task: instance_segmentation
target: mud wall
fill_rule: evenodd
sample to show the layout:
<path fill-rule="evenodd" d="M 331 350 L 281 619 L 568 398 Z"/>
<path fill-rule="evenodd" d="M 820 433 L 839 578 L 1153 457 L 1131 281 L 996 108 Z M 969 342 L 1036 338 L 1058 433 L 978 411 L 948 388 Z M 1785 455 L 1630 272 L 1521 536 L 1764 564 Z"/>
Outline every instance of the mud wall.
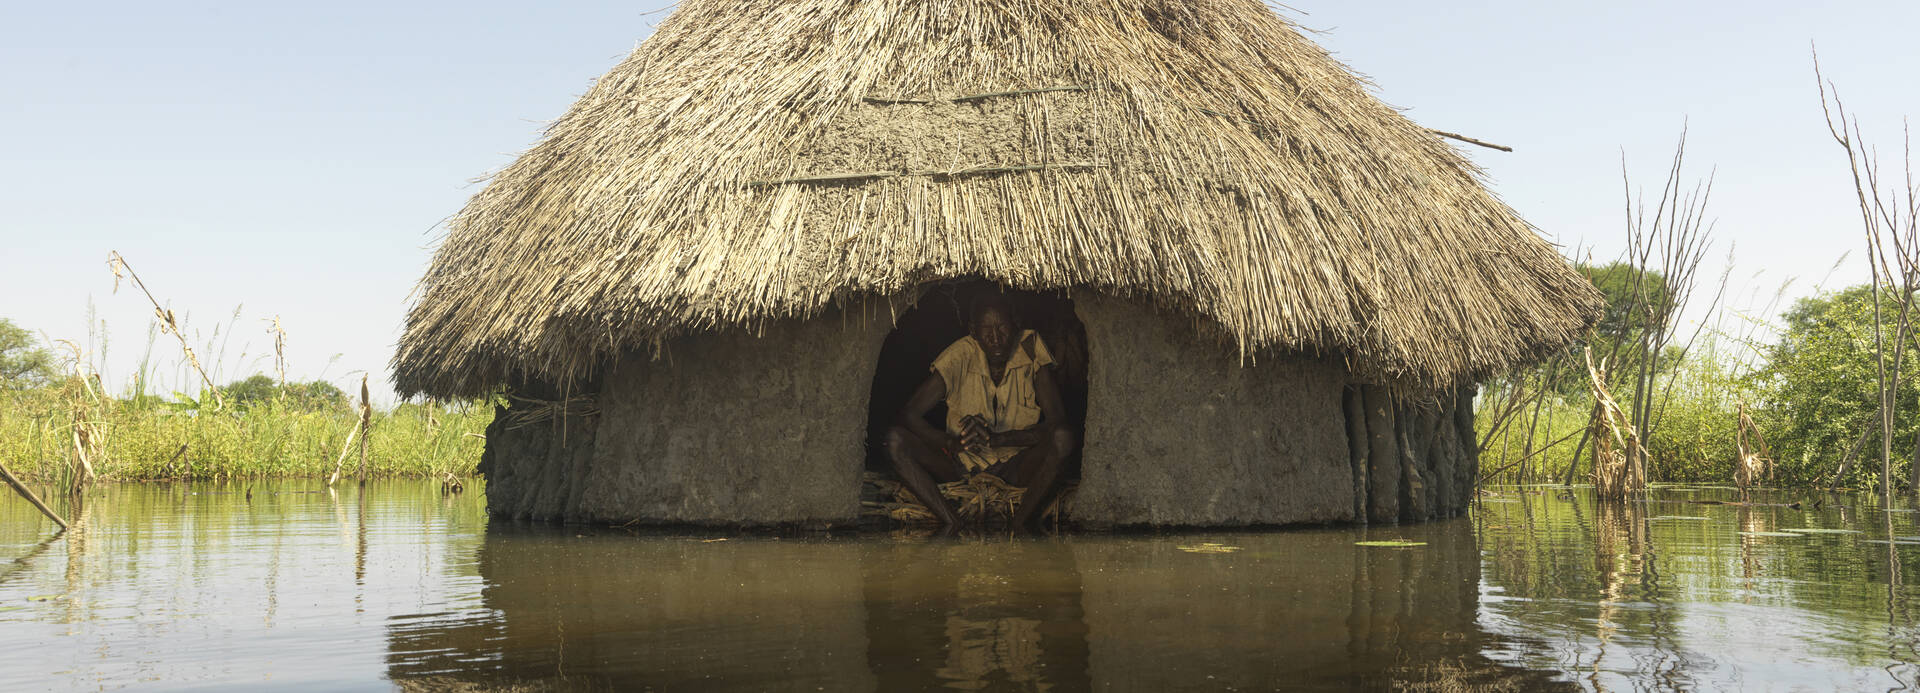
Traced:
<path fill-rule="evenodd" d="M 1348 431 L 1348 457 L 1355 488 L 1354 517 L 1372 523 L 1433 520 L 1463 514 L 1472 498 L 1479 465 L 1472 410 L 1476 388 L 1470 385 L 1448 391 L 1396 393 L 1379 386 L 1356 384 L 1347 387 L 1342 400 Z"/>
<path fill-rule="evenodd" d="M 658 360 L 646 353 L 629 354 L 601 377 L 594 399 L 595 417 L 569 417 L 564 432 L 555 421 L 512 429 L 498 421 L 489 430 L 483 473 L 488 474 L 488 508 L 495 516 L 580 522 L 733 525 L 835 525 L 855 521 L 868 418 L 867 403 L 877 353 L 892 321 L 884 303 L 875 310 L 831 314 L 807 321 L 781 321 L 756 334 L 734 331 L 672 340 Z"/>
<path fill-rule="evenodd" d="M 1154 525 L 1231 526 L 1337 522 L 1353 519 L 1353 486 L 1341 401 L 1347 373 L 1337 361 L 1299 357 L 1271 358 L 1243 364 L 1233 351 L 1201 336 L 1190 318 L 1165 313 L 1143 303 L 1080 291 L 1074 301 L 1089 335 L 1088 412 L 1084 436 L 1083 477 L 1073 509 L 1073 520 L 1083 525 Z"/>
<path fill-rule="evenodd" d="M 1163 313 L 1143 303 L 1082 290 L 1073 297 L 1089 342 L 1088 393 L 1081 484 L 1071 517 L 1080 526 L 1234 526 L 1417 521 L 1458 515 L 1467 507 L 1478 466 L 1471 421 L 1472 390 L 1399 394 L 1353 381 L 1338 359 L 1271 355 L 1244 363 L 1233 351 L 1203 337 L 1190 318 Z M 480 471 L 488 477 L 488 510 L 500 517 L 581 522 L 734 525 L 845 525 L 857 520 L 874 367 L 895 313 L 878 301 L 862 310 L 770 325 L 760 336 L 734 332 L 675 339 L 660 357 L 632 353 L 590 386 L 591 401 L 561 411 L 549 403 L 517 402 L 491 425 Z M 548 402 L 579 393 L 543 393 Z"/>
<path fill-rule="evenodd" d="M 1145 303 L 1081 291 L 1074 296 L 1089 342 L 1089 392 L 1082 483 L 1072 512 L 1082 526 L 1227 526 L 1416 521 L 1459 515 L 1470 497 L 1478 458 L 1472 444 L 1471 389 L 1440 393 L 1394 393 L 1385 388 L 1353 383 L 1339 360 L 1304 356 L 1263 356 L 1243 363 L 1236 353 L 1205 337 L 1190 318 L 1163 312 Z"/>

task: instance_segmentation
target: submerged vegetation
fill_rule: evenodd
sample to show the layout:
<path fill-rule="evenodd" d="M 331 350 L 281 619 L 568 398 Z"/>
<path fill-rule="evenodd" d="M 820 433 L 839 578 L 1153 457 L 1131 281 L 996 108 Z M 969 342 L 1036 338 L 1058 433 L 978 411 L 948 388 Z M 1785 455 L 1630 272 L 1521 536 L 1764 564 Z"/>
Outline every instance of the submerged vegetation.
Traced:
<path fill-rule="evenodd" d="M 1920 366 L 1908 353 L 1920 347 L 1913 302 L 1920 297 L 1920 189 L 1908 160 L 1903 171 L 1885 173 L 1836 94 L 1822 82 L 1822 104 L 1829 115 L 1830 134 L 1850 162 L 1871 281 L 1837 290 L 1819 288 L 1776 314 L 1786 283 L 1762 305 L 1727 308 L 1727 275 L 1713 287 L 1694 274 L 1712 241 L 1704 219 L 1710 182 L 1687 190 L 1680 184 L 1684 147 L 1676 154 L 1656 203 L 1629 198 L 1627 250 L 1617 262 L 1579 267 L 1601 290 L 1608 303 L 1604 317 L 1574 349 L 1506 373 L 1486 384 L 1478 409 L 1483 480 L 1514 483 L 1587 481 L 1608 489 L 1613 475 L 1651 481 L 1735 483 L 1740 486 L 1871 489 L 1882 494 L 1920 491 L 1920 395 Z M 1627 408 L 1627 424 L 1596 426 L 1608 391 Z M 1628 441 L 1624 467 L 1607 465 L 1594 451 Z M 1697 286 L 1713 293 L 1709 301 L 1688 308 Z M 1675 318 L 1690 309 L 1697 318 L 1682 326 Z M 1589 358 L 1600 364 L 1590 375 L 1582 362 Z"/>

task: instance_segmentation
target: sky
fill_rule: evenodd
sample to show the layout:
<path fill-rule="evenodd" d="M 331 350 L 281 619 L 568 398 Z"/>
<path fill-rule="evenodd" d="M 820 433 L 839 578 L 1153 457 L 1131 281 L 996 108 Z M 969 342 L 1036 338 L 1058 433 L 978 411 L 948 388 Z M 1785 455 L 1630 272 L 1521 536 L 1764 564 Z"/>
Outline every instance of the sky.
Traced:
<path fill-rule="evenodd" d="M 105 260 L 120 252 L 156 297 L 187 322 L 186 335 L 223 382 L 273 368 L 268 320 L 278 315 L 287 333 L 287 376 L 349 384 L 365 373 L 388 401 L 388 366 L 413 286 L 427 266 L 443 220 L 480 189 L 477 180 L 505 165 L 672 10 L 663 2 L 342 2 L 328 3 L 188 2 L 9 3 L 0 13 L 0 315 L 52 339 L 72 339 L 119 389 L 142 360 L 153 310 L 137 289 L 116 286 Z M 1684 126 L 1687 133 L 1687 182 L 1713 176 L 1711 282 L 1732 250 L 1731 304 L 1757 312 L 1787 279 L 1787 299 L 1866 280 L 1859 252 L 1828 275 L 1837 260 L 1864 243 L 1846 162 L 1822 119 L 1809 48 L 1817 43 L 1823 69 L 1890 164 L 1897 167 L 1904 116 L 1920 114 L 1920 53 L 1909 45 L 1920 3 L 1418 2 L 1297 2 L 1281 10 L 1377 87 L 1376 94 L 1425 126 L 1512 146 L 1512 154 L 1461 145 L 1486 170 L 1488 186 L 1555 242 L 1605 260 L 1620 252 L 1625 225 L 1622 159 L 1632 185 L 1656 193 Z M 187 388 L 176 346 L 158 340 L 150 361 L 162 391 Z"/>

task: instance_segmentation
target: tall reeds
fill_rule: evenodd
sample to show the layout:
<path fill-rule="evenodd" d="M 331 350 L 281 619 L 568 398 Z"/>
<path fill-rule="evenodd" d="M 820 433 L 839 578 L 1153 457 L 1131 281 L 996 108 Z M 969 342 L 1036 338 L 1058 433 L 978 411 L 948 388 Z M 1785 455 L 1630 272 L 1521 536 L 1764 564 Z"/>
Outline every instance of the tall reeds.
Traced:
<path fill-rule="evenodd" d="M 287 385 L 286 329 L 277 316 L 269 322 L 274 344 L 271 396 L 248 399 L 230 395 L 216 383 L 224 350 L 209 342 L 204 351 L 217 359 L 207 363 L 187 340 L 185 318 L 161 307 L 121 255 L 112 253 L 108 262 L 117 282 L 130 279 L 156 307 L 146 354 L 120 394 L 108 392 L 95 362 L 104 360 L 104 324 L 98 351 L 69 340 L 49 340 L 65 351 L 63 374 L 42 387 L 0 391 L 0 461 L 23 479 L 74 490 L 93 480 L 217 479 L 288 476 L 329 477 L 330 467 L 338 469 L 355 442 L 363 442 L 360 478 L 398 475 L 440 478 L 472 474 L 493 409 L 482 402 L 404 403 L 383 411 L 372 406 L 369 380 L 364 377 L 357 407 L 343 396 L 329 400 L 325 383 Z M 180 380 L 198 384 L 199 395 L 176 392 L 172 398 L 148 394 L 157 382 L 150 360 L 155 340 L 163 333 L 174 336 L 182 348 Z M 389 434 L 365 441 L 365 431 L 377 426 Z"/>
<path fill-rule="evenodd" d="M 1887 181 L 1875 148 L 1866 142 L 1858 118 L 1849 115 L 1836 86 L 1823 78 L 1816 51 L 1813 56 L 1815 75 L 1829 134 L 1847 158 L 1868 256 L 1872 287 L 1874 358 L 1878 395 L 1877 409 L 1881 459 L 1880 483 L 1883 500 L 1890 500 L 1894 487 L 1892 471 L 1901 369 L 1913 332 L 1913 301 L 1920 288 L 1920 185 L 1916 185 L 1910 154 L 1910 132 L 1903 129 L 1902 154 L 1904 181 Z M 1920 438 L 1916 438 L 1907 489 L 1920 492 Z M 1892 325 L 1888 325 L 1887 315 L 1893 314 Z"/>
<path fill-rule="evenodd" d="M 1623 157 L 1621 178 L 1625 192 L 1625 246 L 1620 256 L 1606 265 L 1588 261 L 1582 268 L 1590 280 L 1609 285 L 1607 316 L 1588 330 L 1581 340 L 1592 354 L 1584 357 L 1580 348 L 1562 351 L 1498 377 L 1479 407 L 1481 449 L 1505 463 L 1495 471 L 1517 481 L 1557 477 L 1565 484 L 1573 483 L 1588 448 L 1609 445 L 1625 468 L 1622 478 L 1647 479 L 1646 443 L 1657 433 L 1680 376 L 1680 365 L 1691 353 L 1726 293 L 1727 275 L 1722 273 L 1697 328 L 1681 331 L 1678 317 L 1689 310 L 1700 282 L 1699 270 L 1712 242 L 1706 211 L 1712 188 L 1711 177 L 1689 185 L 1684 178 L 1687 133 L 1683 131 L 1658 192 L 1652 199 L 1635 191 Z M 1630 449 L 1595 439 L 1595 433 L 1614 430 L 1603 418 L 1611 414 L 1597 402 L 1616 395 L 1621 438 L 1639 441 Z M 1548 452 L 1559 446 L 1570 450 L 1561 466 L 1547 470 Z M 1581 358 L 1597 359 L 1598 368 L 1582 368 Z M 1597 374 L 1607 380 L 1580 386 Z M 1593 476 L 1613 473 L 1594 468 Z M 1628 484 L 1619 487 L 1634 491 L 1640 487 Z"/>
<path fill-rule="evenodd" d="M 187 362 L 199 377 L 204 387 L 203 397 L 211 395 L 217 405 L 224 404 L 222 394 L 208 374 L 199 357 L 188 342 L 173 311 L 163 307 L 123 257 L 116 251 L 110 251 L 108 266 L 115 279 L 114 294 L 118 289 L 121 278 L 128 278 L 140 290 L 154 308 L 156 323 L 162 332 L 176 337 Z"/>
<path fill-rule="evenodd" d="M 338 458 L 355 452 L 362 413 L 341 404 L 315 409 L 290 401 L 266 401 L 201 413 L 164 401 L 110 395 L 94 419 L 100 430 L 112 432 L 95 439 L 94 473 L 100 481 L 192 480 L 280 477 L 328 478 Z M 485 444 L 480 436 L 492 419 L 492 408 L 484 403 L 403 403 L 391 408 L 373 408 L 367 417 L 382 433 L 367 445 L 366 478 L 471 476 Z M 26 481 L 70 489 L 77 474 L 71 425 L 72 409 L 64 391 L 55 388 L 0 394 L 0 460 Z"/>

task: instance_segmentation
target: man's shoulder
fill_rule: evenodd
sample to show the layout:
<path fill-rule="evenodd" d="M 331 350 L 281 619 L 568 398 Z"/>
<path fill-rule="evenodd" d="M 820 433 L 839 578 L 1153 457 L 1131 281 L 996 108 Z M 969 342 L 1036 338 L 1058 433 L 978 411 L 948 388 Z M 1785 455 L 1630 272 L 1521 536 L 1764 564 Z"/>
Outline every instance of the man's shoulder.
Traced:
<path fill-rule="evenodd" d="M 934 367 L 939 368 L 944 364 L 953 364 L 958 365 L 965 364 L 981 351 L 977 344 L 969 335 L 957 340 L 944 349 L 934 360 Z"/>
<path fill-rule="evenodd" d="M 1023 331 L 1018 340 L 1019 349 L 1024 355 L 1027 361 L 1039 365 L 1048 365 L 1054 362 L 1050 352 L 1043 339 L 1036 330 L 1028 329 Z"/>

